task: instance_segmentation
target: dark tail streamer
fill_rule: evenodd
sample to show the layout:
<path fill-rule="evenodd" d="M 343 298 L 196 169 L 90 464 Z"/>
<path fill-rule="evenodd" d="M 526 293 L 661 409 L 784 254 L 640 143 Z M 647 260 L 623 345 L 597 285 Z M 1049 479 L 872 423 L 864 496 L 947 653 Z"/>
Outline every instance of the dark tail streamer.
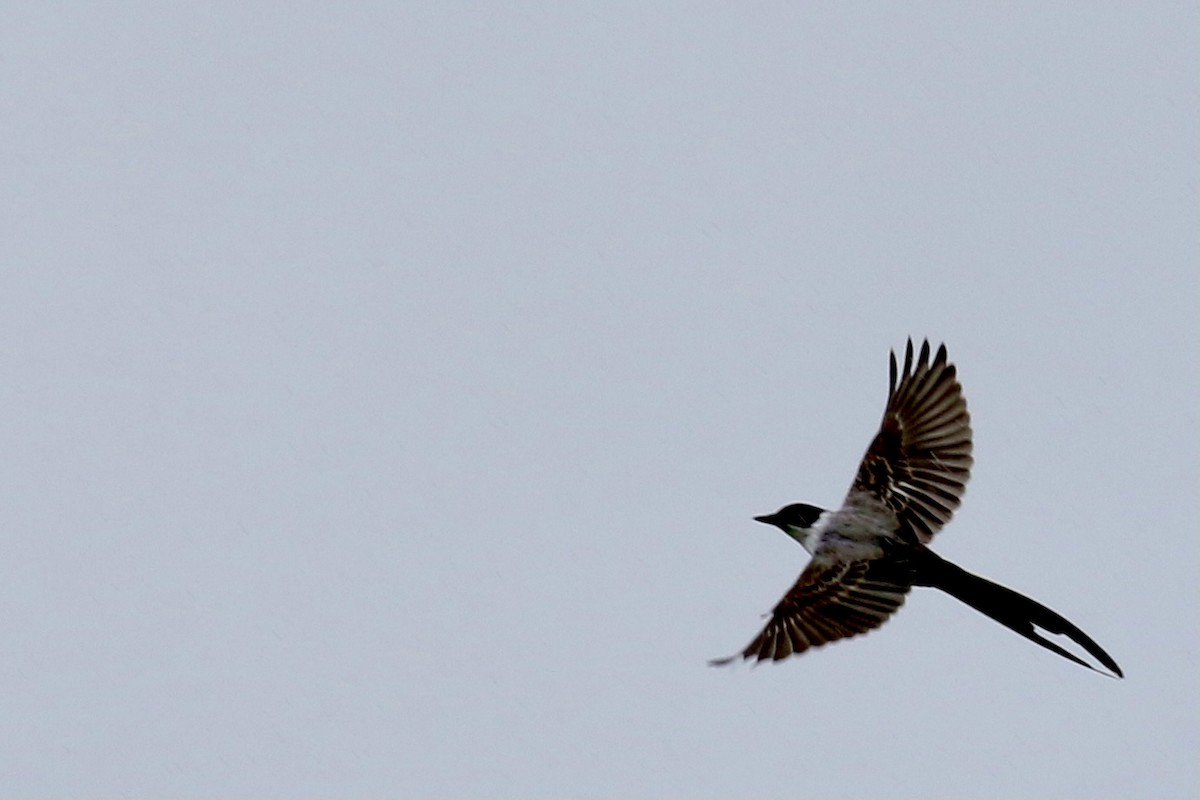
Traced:
<path fill-rule="evenodd" d="M 928 586 L 942 590 L 1026 638 L 1071 661 L 1098 672 L 1093 666 L 1038 633 L 1035 626 L 1052 633 L 1065 635 L 1094 657 L 1117 677 L 1124 677 L 1120 667 L 1097 643 L 1076 626 L 1051 609 L 1017 592 L 966 571 L 923 547 L 922 554 L 916 561 L 915 585 Z"/>

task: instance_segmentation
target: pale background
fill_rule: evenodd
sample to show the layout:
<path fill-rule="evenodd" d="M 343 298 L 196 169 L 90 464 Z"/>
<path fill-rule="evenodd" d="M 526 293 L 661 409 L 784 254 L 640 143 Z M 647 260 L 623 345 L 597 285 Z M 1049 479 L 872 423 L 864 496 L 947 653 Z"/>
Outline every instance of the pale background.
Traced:
<path fill-rule="evenodd" d="M 0 795 L 15 797 L 1083 797 L 1194 798 L 1200 790 L 1199 414 L 1200 18 L 1195 4 L 479 3 L 5 5 L 0 35 L 0 644 Z M 1039 649 L 945 596 L 921 589 L 883 630 L 779 665 L 714 671 L 704 662 L 743 647 L 806 561 L 800 547 L 750 519 L 790 501 L 839 502 L 883 409 L 889 351 L 910 335 L 948 342 L 974 414 L 977 466 L 962 512 L 936 542 L 941 554 L 1047 602 L 1099 640 L 1127 670 L 1124 682 L 1097 676 Z"/>

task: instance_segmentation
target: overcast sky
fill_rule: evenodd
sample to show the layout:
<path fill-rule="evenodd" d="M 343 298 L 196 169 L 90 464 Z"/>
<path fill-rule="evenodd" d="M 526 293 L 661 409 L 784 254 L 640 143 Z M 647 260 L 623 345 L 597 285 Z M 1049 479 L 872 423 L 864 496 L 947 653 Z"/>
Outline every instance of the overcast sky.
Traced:
<path fill-rule="evenodd" d="M 0 794 L 15 797 L 499 797 L 1194 798 L 1200 790 L 1200 500 L 1200 69 L 1195 3 L 997 4 L 406 3 L 6 5 L 0 30 L 0 643 Z M 946 596 L 921 588 L 883 629 L 774 665 L 713 670 L 705 662 L 744 647 L 807 561 L 800 546 L 750 519 L 792 501 L 839 504 L 883 410 L 888 352 L 913 335 L 948 343 L 974 422 L 976 467 L 962 510 L 934 544 L 942 555 L 1048 603 L 1097 639 L 1126 669 L 1124 682 L 1088 672 L 1031 644 Z"/>

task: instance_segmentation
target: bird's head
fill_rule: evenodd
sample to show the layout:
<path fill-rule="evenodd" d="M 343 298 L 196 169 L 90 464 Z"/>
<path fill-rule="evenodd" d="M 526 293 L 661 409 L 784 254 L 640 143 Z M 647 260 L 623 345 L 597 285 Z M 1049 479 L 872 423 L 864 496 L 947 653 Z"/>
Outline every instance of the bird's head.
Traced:
<path fill-rule="evenodd" d="M 766 524 L 770 524 L 783 529 L 790 527 L 801 529 L 809 529 L 826 510 L 806 503 L 796 503 L 784 507 L 772 514 L 753 517 L 755 520 Z"/>
<path fill-rule="evenodd" d="M 784 507 L 772 514 L 753 517 L 757 521 L 775 526 L 803 545 L 808 549 L 811 542 L 814 526 L 822 516 L 827 513 L 825 509 L 804 503 L 796 503 Z"/>

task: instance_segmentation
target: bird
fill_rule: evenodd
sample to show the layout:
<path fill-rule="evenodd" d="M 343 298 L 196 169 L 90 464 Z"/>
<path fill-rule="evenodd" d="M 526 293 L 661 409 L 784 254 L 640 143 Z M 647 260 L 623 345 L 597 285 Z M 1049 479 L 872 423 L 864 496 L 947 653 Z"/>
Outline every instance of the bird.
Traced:
<path fill-rule="evenodd" d="M 779 661 L 816 647 L 877 629 L 898 611 L 913 586 L 937 588 L 1048 650 L 1100 674 L 1106 674 L 1037 631 L 1066 635 L 1119 679 L 1125 676 L 1115 660 L 1089 636 L 1055 611 L 1011 589 L 967 571 L 941 557 L 928 547 L 935 534 L 949 521 L 960 504 L 973 465 L 971 420 L 955 366 L 950 363 L 943 343 L 930 360 L 930 342 L 925 339 L 916 358 L 911 336 L 905 351 L 903 371 L 899 371 L 895 351 L 891 351 L 888 399 L 880 427 L 865 453 L 843 505 L 835 511 L 804 503 L 794 503 L 753 519 L 778 528 L 805 548 L 812 557 L 795 583 L 774 608 L 763 630 L 740 653 L 708 662 L 721 667 L 738 660 Z"/>

